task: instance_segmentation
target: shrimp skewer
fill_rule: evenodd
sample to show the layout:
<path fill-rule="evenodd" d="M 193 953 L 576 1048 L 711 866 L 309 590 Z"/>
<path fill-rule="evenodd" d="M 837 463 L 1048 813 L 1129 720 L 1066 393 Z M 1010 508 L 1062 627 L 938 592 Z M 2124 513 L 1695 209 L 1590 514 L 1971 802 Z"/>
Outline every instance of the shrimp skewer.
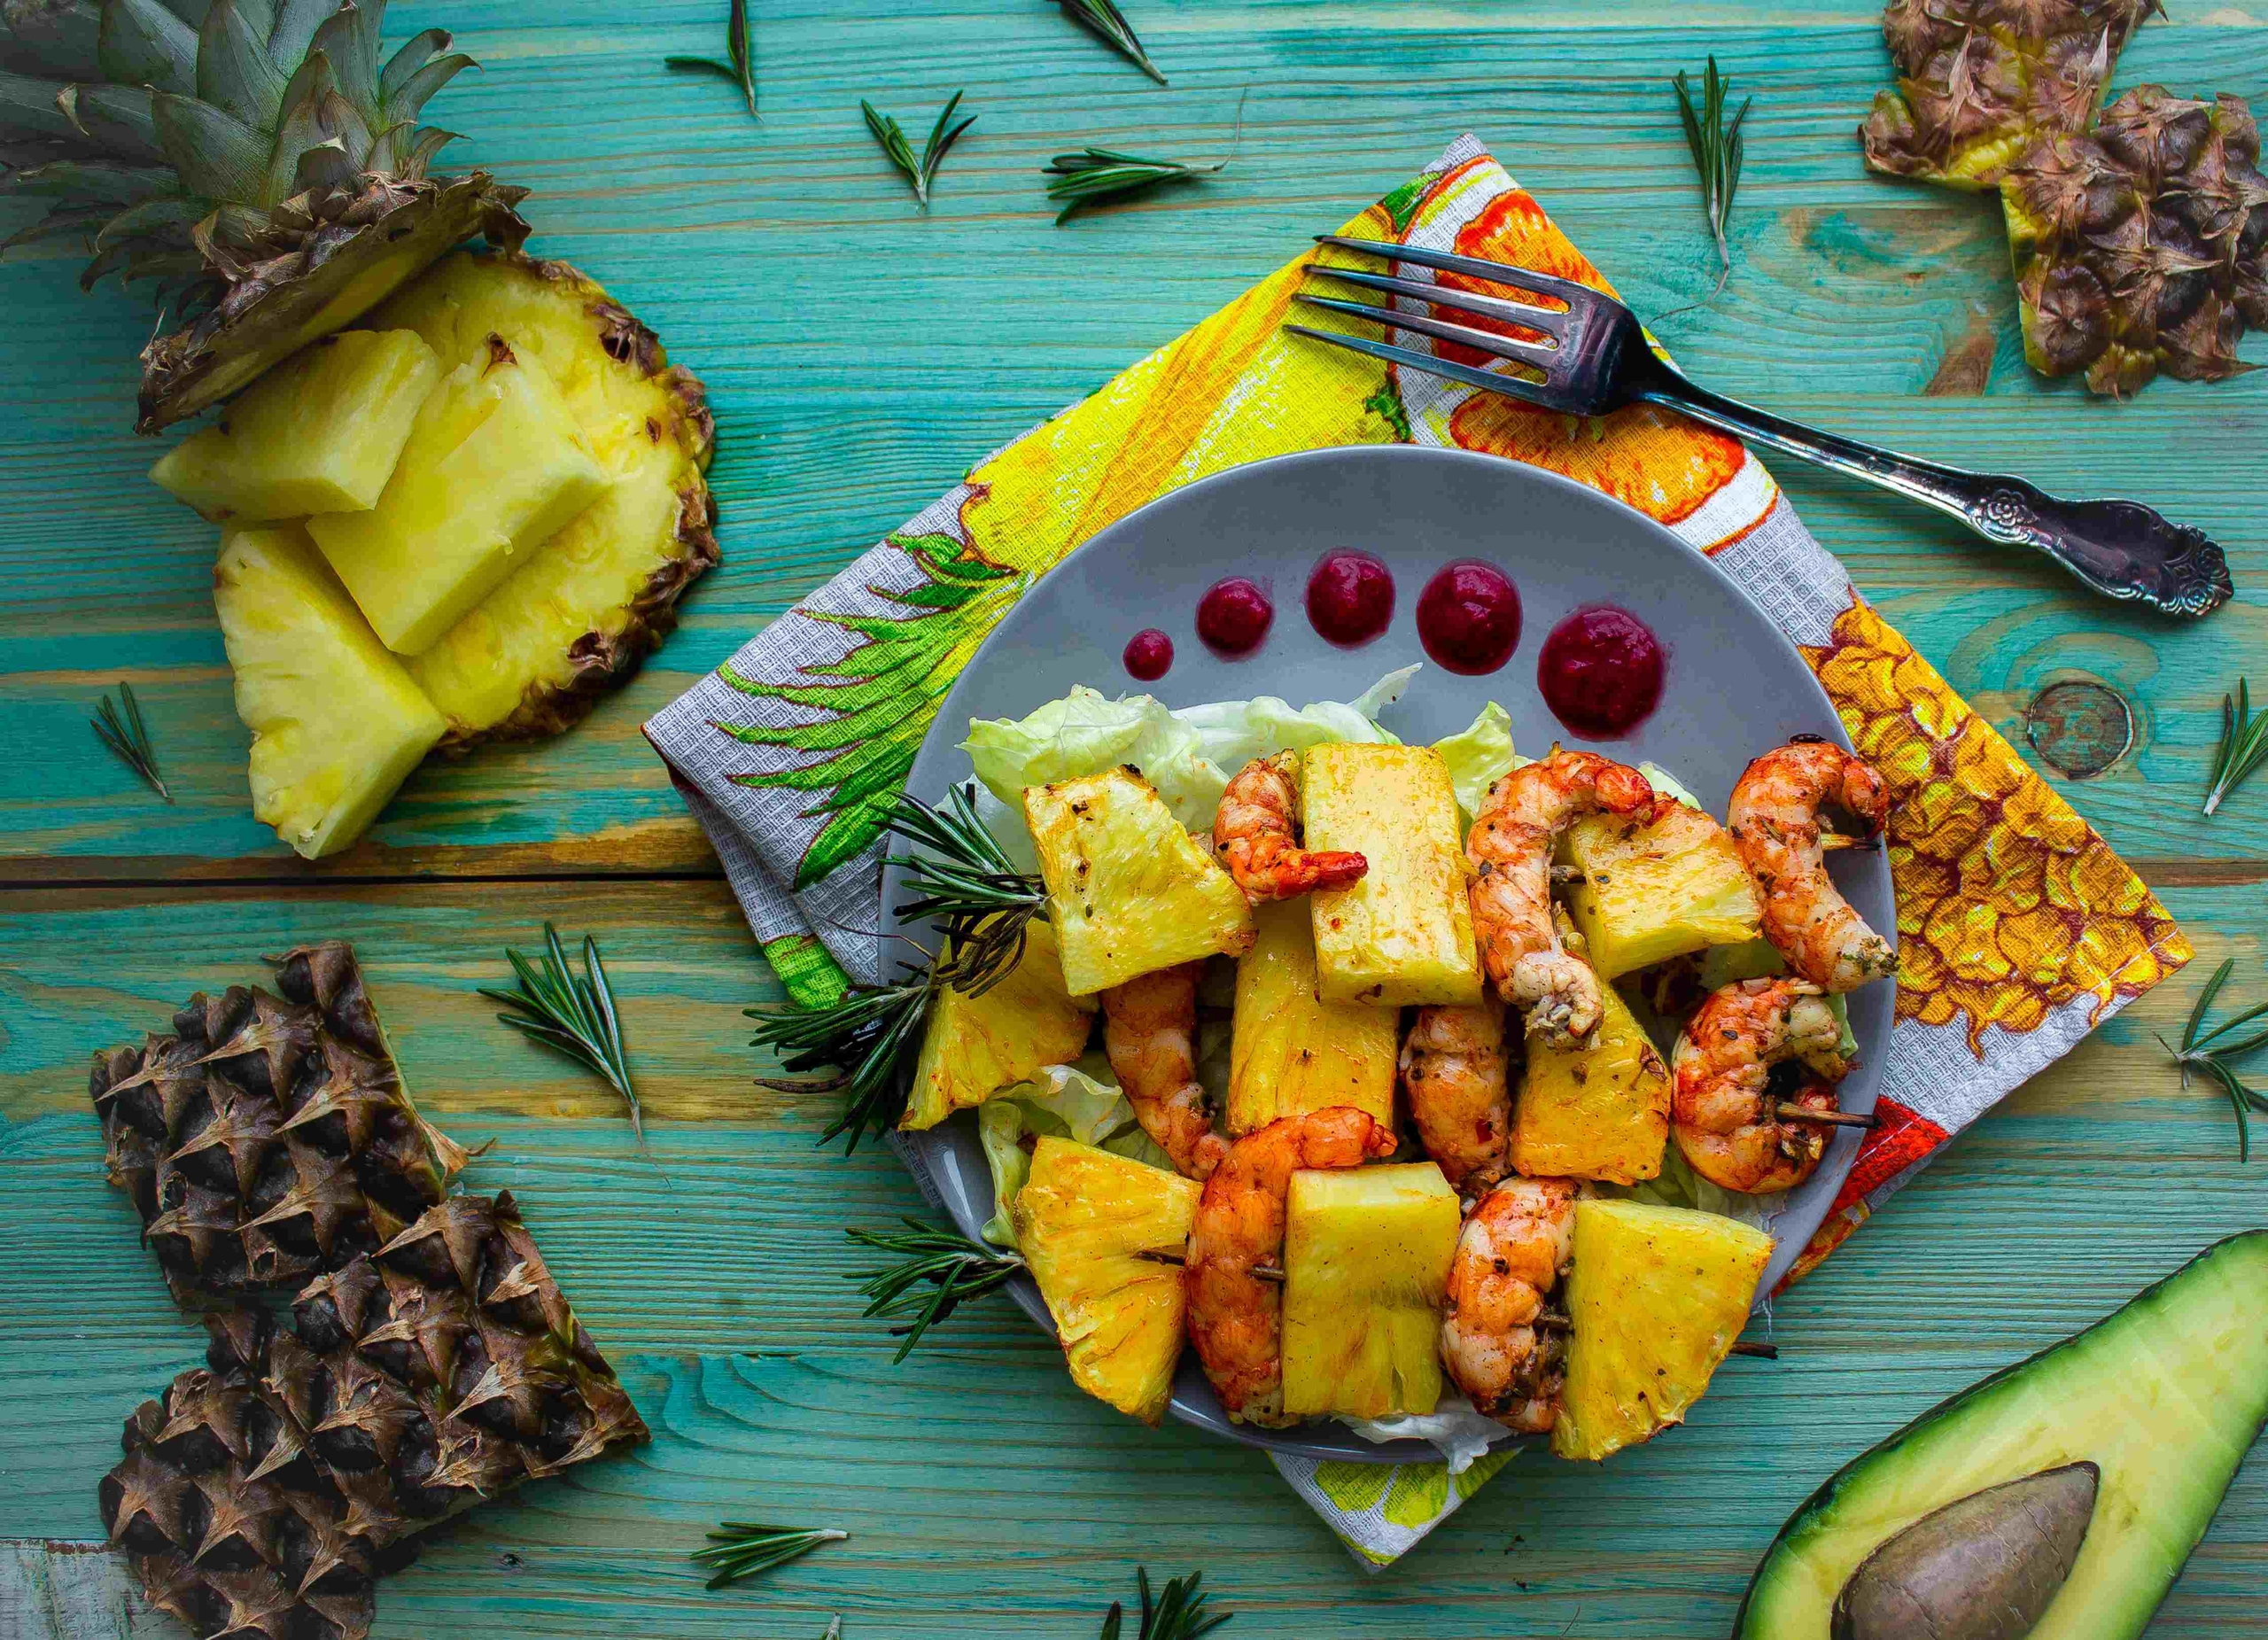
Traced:
<path fill-rule="evenodd" d="M 1513 771 L 1492 784 L 1467 840 L 1466 853 L 1478 873 L 1469 890 L 1475 929 L 1487 973 L 1504 1000 L 1523 1009 L 1529 1031 L 1539 1031 L 1555 1046 L 1588 1038 L 1600 1019 L 1601 983 L 1588 961 L 1562 946 L 1551 918 L 1550 860 L 1558 833 L 1586 814 L 1601 812 L 1652 816 L 1660 802 L 1643 773 L 1598 755 L 1556 749 L 1549 758 Z"/>
<path fill-rule="evenodd" d="M 1873 832 L 1882 828 L 1889 801 L 1883 779 L 1871 766 L 1828 742 L 1800 740 L 1752 759 L 1734 789 L 1728 809 L 1728 828 L 1762 900 L 1762 931 L 1797 974 L 1829 992 L 1847 992 L 1892 973 L 1895 960 L 1888 942 L 1874 931 L 1836 889 L 1826 873 L 1819 809 L 1824 802 L 1837 802 Z"/>
<path fill-rule="evenodd" d="M 1508 1172 L 1508 1149 L 1511 1112 L 1503 1009 L 1491 999 L 1475 1007 L 1426 1007 L 1419 1009 L 1401 1053 L 1400 1069 L 1411 1115 L 1424 1146 L 1451 1185 L 1467 1196 L 1488 1189 Z"/>
<path fill-rule="evenodd" d="M 1829 1125 L 1868 1123 L 1838 1112 L 1834 1089 L 1852 1067 L 1839 1048 L 1840 1027 L 1817 984 L 1796 978 L 1764 978 L 1736 982 L 1712 994 L 1688 1022 L 1674 1051 L 1671 1131 L 1679 1149 L 1697 1174 L 1728 1190 L 1758 1195 L 1792 1188 L 1810 1177 L 1823 1154 Z M 1771 1086 L 1774 1066 L 1798 1060 L 1817 1079 L 1785 1098 L 1774 1095 Z"/>
<path fill-rule="evenodd" d="M 1195 1076 L 1196 991 L 1202 962 L 1192 962 L 1138 977 L 1101 992 L 1105 1047 L 1112 1069 L 1146 1133 L 1166 1151 L 1181 1174 L 1201 1181 L 1209 1176 L 1228 1151 L 1228 1141 L 1213 1130 L 1208 1094 Z"/>
<path fill-rule="evenodd" d="M 1226 784 L 1217 809 L 1213 831 L 1215 851 L 1251 904 L 1289 898 L 1316 889 L 1342 887 L 1363 877 L 1369 865 L 1363 853 L 1348 851 L 1310 851 L 1300 847 L 1298 754 L 1286 750 L 1270 758 L 1253 759 Z"/>
<path fill-rule="evenodd" d="M 1468 1214 L 1453 1257 L 1448 1288 L 1449 1310 L 1441 1332 L 1441 1353 L 1450 1377 L 1481 1412 L 1523 1434 L 1548 1432 L 1556 1422 L 1565 1373 L 1565 1333 L 1543 1325 L 1543 1302 L 1565 1271 L 1571 1257 L 1574 1204 L 1584 1187 L 1566 1178 L 1511 1178 L 1479 1200 Z"/>
<path fill-rule="evenodd" d="M 1281 1372 L 1281 1291 L 1257 1275 L 1259 1266 L 1280 1266 L 1285 1231 L 1286 1197 L 1293 1173 L 1305 1168 L 1350 1168 L 1392 1153 L 1396 1141 L 1391 1130 L 1363 1112 L 1344 1106 L 1278 1119 L 1236 1141 L 1205 1185 L 1187 1243 L 1184 1275 L 1189 1335 L 1231 1420 L 1265 1425 L 1284 1424 Z"/>

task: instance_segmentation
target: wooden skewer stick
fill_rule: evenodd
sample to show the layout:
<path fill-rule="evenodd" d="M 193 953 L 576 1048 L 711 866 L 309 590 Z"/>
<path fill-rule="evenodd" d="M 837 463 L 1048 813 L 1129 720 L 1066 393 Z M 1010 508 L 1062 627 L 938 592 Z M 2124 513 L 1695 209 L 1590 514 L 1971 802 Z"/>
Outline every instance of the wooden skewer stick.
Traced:
<path fill-rule="evenodd" d="M 1167 1250 L 1154 1249 L 1137 1253 L 1134 1256 L 1146 1261 L 1181 1267 L 1186 1263 L 1183 1255 Z M 1281 1285 L 1285 1279 L 1285 1271 L 1278 1265 L 1260 1264 L 1253 1267 L 1249 1273 L 1257 1280 Z"/>
<path fill-rule="evenodd" d="M 1872 1130 L 1879 1125 L 1878 1118 L 1871 1115 L 1838 1111 L 1822 1111 L 1790 1102 L 1782 1102 L 1775 1107 L 1776 1114 L 1782 1120 L 1801 1122 L 1822 1125 L 1860 1128 Z"/>
<path fill-rule="evenodd" d="M 1759 1342 L 1736 1341 L 1730 1348 L 1729 1353 L 1734 1356 L 1774 1360 L 1779 1359 L 1779 1350 L 1776 1345 Z"/>
<path fill-rule="evenodd" d="M 1852 849 L 1874 849 L 1879 846 L 1879 839 L 1875 836 L 1863 836 L 1835 832 L 1822 832 L 1818 840 L 1822 850 L 1832 851 Z"/>

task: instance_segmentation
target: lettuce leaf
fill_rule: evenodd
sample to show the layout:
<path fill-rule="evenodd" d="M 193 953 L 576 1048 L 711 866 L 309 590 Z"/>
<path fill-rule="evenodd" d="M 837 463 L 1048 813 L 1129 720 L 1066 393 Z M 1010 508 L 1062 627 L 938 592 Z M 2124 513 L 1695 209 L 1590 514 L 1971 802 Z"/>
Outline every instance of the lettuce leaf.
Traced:
<path fill-rule="evenodd" d="M 1406 1414 L 1379 1419 L 1344 1418 L 1337 1419 L 1362 1438 L 1376 1444 L 1410 1438 L 1429 1442 L 1442 1455 L 1451 1475 L 1461 1474 L 1490 1450 L 1492 1443 L 1507 1434 L 1504 1425 L 1479 1412 L 1468 1397 L 1449 1389 L 1431 1414 Z"/>
<path fill-rule="evenodd" d="M 984 1240 L 1011 1249 L 1018 1245 L 1009 1206 L 1029 1177 L 1029 1155 L 1023 1143 L 1027 1135 L 1052 1134 L 1170 1170 L 1171 1160 L 1140 1128 L 1131 1107 L 1111 1076 L 1106 1058 L 1099 1052 L 1084 1056 L 1078 1064 L 1047 1067 L 1034 1080 L 1001 1091 L 977 1108 L 978 1136 L 992 1175 L 994 1212 L 982 1231 Z"/>
<path fill-rule="evenodd" d="M 1493 700 L 1485 705 L 1467 728 L 1433 744 L 1448 766 L 1459 807 L 1468 820 L 1475 815 L 1491 783 L 1525 761 L 1515 755 L 1509 713 Z"/>

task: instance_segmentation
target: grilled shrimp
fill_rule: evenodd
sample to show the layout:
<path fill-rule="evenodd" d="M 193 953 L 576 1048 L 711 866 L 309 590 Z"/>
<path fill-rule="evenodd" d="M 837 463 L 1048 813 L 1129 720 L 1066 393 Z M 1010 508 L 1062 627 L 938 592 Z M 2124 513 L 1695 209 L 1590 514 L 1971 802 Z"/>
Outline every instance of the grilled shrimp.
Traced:
<path fill-rule="evenodd" d="M 1278 1119 L 1236 1141 L 1205 1185 L 1187 1243 L 1184 1275 L 1189 1334 L 1230 1418 L 1270 1426 L 1284 1423 L 1281 1378 L 1281 1292 L 1254 1276 L 1254 1266 L 1280 1260 L 1285 1237 L 1287 1193 L 1293 1173 L 1306 1168 L 1350 1168 L 1393 1152 L 1396 1142 L 1391 1129 L 1353 1108 L 1337 1107 Z"/>
<path fill-rule="evenodd" d="M 1195 1075 L 1194 1041 L 1197 985 L 1203 964 L 1193 962 L 1140 976 L 1101 991 L 1105 1046 L 1113 1071 L 1146 1133 L 1167 1152 L 1182 1175 L 1201 1180 L 1209 1176 L 1228 1151 L 1227 1140 L 1213 1130 L 1207 1093 Z"/>
<path fill-rule="evenodd" d="M 1491 999 L 1476 1007 L 1436 1006 L 1420 1008 L 1402 1050 L 1400 1066 L 1410 1112 L 1425 1150 L 1461 1194 L 1486 1191 L 1507 1172 L 1511 1100 L 1502 1007 Z"/>
<path fill-rule="evenodd" d="M 1290 898 L 1316 889 L 1342 887 L 1363 877 L 1369 867 L 1361 852 L 1344 851 L 1308 851 L 1300 846 L 1297 753 L 1287 750 L 1270 758 L 1252 759 L 1223 789 L 1213 828 L 1215 851 L 1251 903 Z"/>
<path fill-rule="evenodd" d="M 1728 828 L 1762 898 L 1762 931 L 1797 974 L 1830 992 L 1846 992 L 1891 973 L 1895 960 L 1888 942 L 1873 931 L 1833 885 L 1826 872 L 1818 811 L 1823 802 L 1835 801 L 1873 832 L 1879 829 L 1887 813 L 1888 797 L 1881 776 L 1871 766 L 1827 742 L 1796 742 L 1752 759 L 1733 789 L 1728 810 Z"/>
<path fill-rule="evenodd" d="M 1557 836 L 1580 817 L 1596 812 L 1652 814 L 1658 800 L 1643 773 L 1596 754 L 1555 749 L 1549 758 L 1512 771 L 1492 784 L 1467 840 L 1466 851 L 1477 872 L 1470 890 L 1475 931 L 1488 975 L 1504 1000 L 1523 1009 L 1527 1028 L 1557 1046 L 1588 1036 L 1601 1015 L 1600 982 L 1586 960 L 1563 948 L 1550 916 L 1550 860 Z"/>
<path fill-rule="evenodd" d="M 1565 1335 L 1538 1325 L 1546 1296 L 1553 1291 L 1570 1261 L 1574 1204 L 1583 1187 L 1566 1178 L 1514 1178 L 1499 1185 L 1479 1201 L 1468 1214 L 1454 1255 L 1448 1286 L 1449 1310 L 1441 1332 L 1441 1352 L 1449 1374 L 1480 1411 L 1522 1433 L 1544 1433 L 1556 1422 L 1565 1364 Z"/>
<path fill-rule="evenodd" d="M 1736 982 L 1713 993 L 1688 1022 L 1674 1050 L 1672 1132 L 1680 1151 L 1697 1173 L 1726 1189 L 1759 1195 L 1791 1188 L 1809 1177 L 1822 1156 L 1830 1122 L 1787 1115 L 1790 1107 L 1831 1119 L 1838 1108 L 1833 1088 L 1852 1068 L 1839 1050 L 1840 1027 L 1816 984 L 1795 978 L 1760 978 Z M 1817 1080 L 1784 1097 L 1771 1090 L 1773 1067 L 1790 1060 L 1799 1061 Z"/>

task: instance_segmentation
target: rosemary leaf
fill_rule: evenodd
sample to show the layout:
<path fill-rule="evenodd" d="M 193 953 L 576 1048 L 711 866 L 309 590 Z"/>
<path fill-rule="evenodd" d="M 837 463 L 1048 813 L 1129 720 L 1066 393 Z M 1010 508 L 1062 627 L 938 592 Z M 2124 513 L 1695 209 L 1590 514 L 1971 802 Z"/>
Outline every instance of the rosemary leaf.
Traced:
<path fill-rule="evenodd" d="M 845 1229 L 846 1237 L 863 1247 L 898 1255 L 897 1263 L 850 1272 L 848 1279 L 861 1282 L 860 1292 L 869 1302 L 862 1315 L 867 1317 L 913 1317 L 907 1325 L 892 1328 L 892 1334 L 904 1340 L 892 1362 L 902 1362 L 934 1325 L 945 1320 L 963 1303 L 993 1291 L 1027 1266 L 1020 1255 L 974 1241 L 950 1228 L 934 1225 L 909 1216 L 903 1219 L 904 1230 L 877 1232 L 856 1228 Z"/>
<path fill-rule="evenodd" d="M 1125 17 L 1113 0 L 1057 0 L 1065 16 L 1107 43 L 1161 86 L 1169 83 L 1167 78 L 1151 59 Z"/>
<path fill-rule="evenodd" d="M 1721 271 L 1711 298 L 1722 291 L 1732 268 L 1726 228 L 1741 171 L 1744 148 L 1742 128 L 1753 99 L 1746 98 L 1728 125 L 1724 116 L 1729 84 L 1720 75 L 1713 53 L 1707 60 L 1699 108 L 1695 105 L 1687 72 L 1681 70 L 1671 82 L 1678 101 L 1681 120 L 1698 175 L 1708 225 L 1718 251 Z"/>
<path fill-rule="evenodd" d="M 517 991 L 482 987 L 478 993 L 515 1011 L 497 1014 L 498 1020 L 594 1070 L 625 1100 L 634 1134 L 644 1143 L 641 1107 L 628 1069 L 617 1010 L 594 938 L 586 936 L 582 944 L 583 973 L 579 977 L 570 972 L 566 953 L 554 924 L 547 921 L 542 966 L 539 970 L 513 948 L 505 952 L 520 983 Z"/>
<path fill-rule="evenodd" d="M 889 824 L 897 836 L 927 851 L 924 854 L 890 856 L 886 863 L 901 867 L 911 897 L 899 910 L 900 920 L 936 919 L 951 958 L 944 977 L 965 994 L 981 995 L 1014 969 L 1024 950 L 1027 924 L 1046 908 L 1046 893 L 1041 879 L 1017 871 L 977 814 L 974 781 L 950 789 L 945 802 L 931 809 L 901 792 Z"/>
<path fill-rule="evenodd" d="M 2217 812 L 2225 797 L 2255 772 L 2268 757 L 2268 715 L 2255 719 L 2249 709 L 2249 681 L 2240 677 L 2233 696 L 2224 695 L 2222 737 L 2216 756 L 2210 790 L 2202 812 L 2209 817 Z"/>
<path fill-rule="evenodd" d="M 2211 1045 L 2236 1028 L 2268 1014 L 2268 1003 L 2262 1003 L 2232 1016 L 2209 1030 L 2202 1030 L 2205 1017 L 2234 969 L 2234 958 L 2225 959 L 2202 987 L 2186 1023 L 2179 1048 L 2158 1038 L 2180 1072 L 2180 1085 L 2186 1090 L 2193 1074 L 2208 1076 L 2217 1082 L 2230 1104 L 2238 1125 L 2241 1163 L 2249 1161 L 2249 1114 L 2268 1112 L 2268 1096 L 2249 1087 L 2237 1074 L 2236 1062 L 2268 1045 L 2268 1030 L 2217 1046 Z"/>
<path fill-rule="evenodd" d="M 1196 1572 L 1169 1581 L 1153 1601 L 1145 1566 L 1137 1568 L 1141 1618 L 1136 1640 L 1194 1640 L 1229 1621 L 1234 1613 L 1208 1612 L 1209 1596 L 1198 1592 L 1203 1573 Z M 1105 1616 L 1099 1640 L 1120 1640 L 1123 1617 L 1122 1605 L 1115 1601 Z"/>
<path fill-rule="evenodd" d="M 118 688 L 123 711 L 105 693 L 90 724 L 97 739 L 169 805 L 174 801 L 161 775 L 148 733 L 130 685 L 122 681 Z"/>
<path fill-rule="evenodd" d="M 918 159 L 897 120 L 876 110 L 871 103 L 862 98 L 860 105 L 865 121 L 892 165 L 907 177 L 922 208 L 927 209 L 935 173 L 944 158 L 976 116 L 971 115 L 947 128 L 966 91 L 958 89 L 942 110 Z"/>
<path fill-rule="evenodd" d="M 796 1558 L 827 1543 L 847 1540 L 849 1533 L 835 1528 L 807 1529 L 765 1523 L 727 1520 L 705 1535 L 714 1546 L 695 1551 L 690 1558 L 716 1569 L 705 1586 L 712 1590 Z"/>
<path fill-rule="evenodd" d="M 1063 205 L 1055 221 L 1060 225 L 1084 206 L 1096 200 L 1129 194 L 1166 183 L 1197 180 L 1224 169 L 1228 161 L 1200 165 L 1135 155 L 1090 146 L 1076 152 L 1055 155 L 1045 168 L 1047 198 Z"/>
<path fill-rule="evenodd" d="M 754 35 L 746 0 L 731 0 L 726 33 L 726 43 L 729 61 L 698 56 L 672 56 L 664 58 L 665 66 L 677 70 L 691 69 L 718 74 L 741 87 L 750 117 L 757 117 L 757 99 L 754 73 Z"/>
<path fill-rule="evenodd" d="M 901 1061 L 919 1045 L 938 983 L 932 970 L 904 963 L 906 976 L 900 983 L 878 986 L 851 985 L 835 1003 L 813 1010 L 783 1003 L 743 1010 L 757 1025 L 750 1045 L 772 1051 L 790 1075 L 832 1068 L 837 1075 L 817 1079 L 757 1078 L 759 1085 L 787 1092 L 843 1090 L 843 1110 L 819 1138 L 822 1146 L 847 1133 L 846 1154 L 854 1153 L 862 1137 L 887 1132 L 903 1112 L 905 1093 L 898 1075 Z"/>

